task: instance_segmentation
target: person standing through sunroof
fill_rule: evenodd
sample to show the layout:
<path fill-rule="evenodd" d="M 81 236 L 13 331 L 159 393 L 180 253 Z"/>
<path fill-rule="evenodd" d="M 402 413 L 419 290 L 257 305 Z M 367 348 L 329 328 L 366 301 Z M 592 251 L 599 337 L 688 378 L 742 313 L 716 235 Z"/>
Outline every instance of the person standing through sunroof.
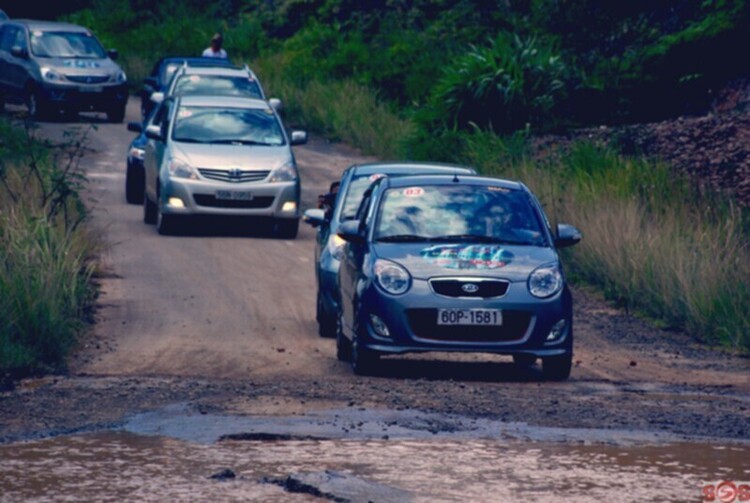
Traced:
<path fill-rule="evenodd" d="M 227 52 L 222 48 L 223 42 L 223 36 L 219 33 L 215 33 L 211 40 L 210 46 L 203 51 L 202 56 L 204 57 L 213 58 L 228 59 Z"/>

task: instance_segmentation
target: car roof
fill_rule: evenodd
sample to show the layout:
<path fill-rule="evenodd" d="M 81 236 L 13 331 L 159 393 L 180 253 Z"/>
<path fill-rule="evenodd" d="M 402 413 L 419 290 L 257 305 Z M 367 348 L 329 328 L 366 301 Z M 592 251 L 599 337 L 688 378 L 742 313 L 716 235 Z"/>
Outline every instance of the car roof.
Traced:
<path fill-rule="evenodd" d="M 250 74 L 253 78 L 255 77 L 253 73 L 247 69 L 243 68 L 239 68 L 232 66 L 211 66 L 207 65 L 203 66 L 190 66 L 190 62 L 188 62 L 188 66 L 184 68 L 184 73 L 181 75 L 209 75 L 237 77 L 248 77 Z M 212 58 L 204 58 L 208 60 Z"/>
<path fill-rule="evenodd" d="M 414 176 L 408 176 L 389 178 L 387 183 L 391 187 L 405 187 L 425 185 L 462 185 L 499 187 L 512 190 L 526 190 L 526 187 L 521 182 L 498 178 L 483 176 L 477 176 L 473 175 L 469 176 L 437 175 L 416 175 Z"/>
<path fill-rule="evenodd" d="M 75 32 L 92 33 L 89 29 L 75 24 L 59 22 L 34 20 L 28 19 L 8 19 L 7 23 L 16 23 L 24 25 L 30 30 L 47 31 L 66 31 Z"/>
<path fill-rule="evenodd" d="M 187 63 L 189 67 L 203 66 L 206 67 L 234 67 L 233 63 L 226 59 L 216 58 L 196 57 L 192 56 L 186 57 L 173 56 L 160 59 L 160 65 L 177 64 L 182 64 Z"/>
<path fill-rule="evenodd" d="M 450 174 L 456 173 L 473 174 L 476 172 L 473 168 L 457 165 L 445 163 L 429 162 L 403 161 L 401 162 L 394 161 L 390 162 L 380 162 L 361 164 L 352 166 L 353 175 L 358 176 L 364 176 L 378 174 L 390 175 L 415 173 L 423 171 L 432 174 L 437 174 L 441 173 Z"/>
<path fill-rule="evenodd" d="M 205 95 L 191 95 L 178 98 L 181 105 L 192 106 L 215 106 L 231 108 L 252 108 L 256 109 L 273 110 L 266 100 L 244 97 Z"/>

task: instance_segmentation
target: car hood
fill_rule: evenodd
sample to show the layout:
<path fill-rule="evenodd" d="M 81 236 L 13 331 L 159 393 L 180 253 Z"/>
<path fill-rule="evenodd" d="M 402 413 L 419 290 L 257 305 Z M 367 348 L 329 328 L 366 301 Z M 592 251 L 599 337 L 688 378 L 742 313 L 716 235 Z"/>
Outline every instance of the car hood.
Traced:
<path fill-rule="evenodd" d="M 84 76 L 110 76 L 122 70 L 115 62 L 108 58 L 100 59 L 62 58 L 45 58 L 40 60 L 40 66 L 48 66 L 57 72 L 65 75 Z"/>
<path fill-rule="evenodd" d="M 173 143 L 174 157 L 182 160 L 195 167 L 217 169 L 226 169 L 237 168 L 247 170 L 271 170 L 293 160 L 291 152 L 288 146 L 276 146 L 272 147 L 264 146 L 228 145 L 178 143 Z"/>
<path fill-rule="evenodd" d="M 417 279 L 427 279 L 438 276 L 499 277 L 513 281 L 525 281 L 533 270 L 540 266 L 559 261 L 558 255 L 554 249 L 545 247 L 502 245 L 495 244 L 437 243 L 379 243 L 374 245 L 375 255 L 379 258 L 392 260 L 406 267 L 412 276 Z"/>

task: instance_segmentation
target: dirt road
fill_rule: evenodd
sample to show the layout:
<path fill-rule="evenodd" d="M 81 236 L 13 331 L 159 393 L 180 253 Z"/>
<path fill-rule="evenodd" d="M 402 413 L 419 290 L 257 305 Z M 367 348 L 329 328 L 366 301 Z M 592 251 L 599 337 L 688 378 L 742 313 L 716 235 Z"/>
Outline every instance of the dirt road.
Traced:
<path fill-rule="evenodd" d="M 69 375 L 27 380 L 0 395 L 0 442 L 120 424 L 128 415 L 182 402 L 200 413 L 285 416 L 338 408 L 353 410 L 411 410 L 549 427 L 598 429 L 591 441 L 620 442 L 632 431 L 665 436 L 669 439 L 744 442 L 750 437 L 750 360 L 703 348 L 683 334 L 661 331 L 640 319 L 613 308 L 581 287 L 574 290 L 576 331 L 575 366 L 569 382 L 543 383 L 538 369 L 518 370 L 507 358 L 483 355 L 430 355 L 387 358 L 379 376 L 354 377 L 347 365 L 335 359 L 334 341 L 318 338 L 314 319 L 313 230 L 303 225 L 296 240 L 280 240 L 253 229 L 203 224 L 184 236 L 164 237 L 142 222 L 142 209 L 124 202 L 125 153 L 132 136 L 122 124 L 108 124 L 89 117 L 77 123 L 42 123 L 38 134 L 55 139 L 72 130 L 86 130 L 94 120 L 98 129 L 89 132 L 88 153 L 83 162 L 88 174 L 94 227 L 108 245 L 102 257 L 101 294 L 94 327 L 71 362 Z M 364 159 L 353 150 L 315 139 L 305 146 L 295 148 L 303 182 L 303 208 L 311 207 L 319 193 L 349 165 Z M 455 428 L 455 422 L 434 421 L 430 427 L 437 434 Z M 131 102 L 127 119 L 136 120 L 137 107 Z"/>

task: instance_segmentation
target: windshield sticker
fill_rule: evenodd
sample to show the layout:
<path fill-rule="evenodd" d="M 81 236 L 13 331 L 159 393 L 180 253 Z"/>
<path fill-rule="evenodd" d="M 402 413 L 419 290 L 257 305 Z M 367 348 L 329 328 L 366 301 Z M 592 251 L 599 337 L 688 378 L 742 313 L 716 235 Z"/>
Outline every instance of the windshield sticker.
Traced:
<path fill-rule="evenodd" d="M 407 197 L 421 197 L 424 193 L 424 189 L 420 187 L 409 187 L 411 188 L 407 188 L 403 191 L 403 195 Z"/>
<path fill-rule="evenodd" d="M 193 112 L 190 110 L 184 110 L 184 109 L 179 111 L 178 116 L 180 118 L 185 118 L 189 117 L 193 115 Z"/>
<path fill-rule="evenodd" d="M 492 186 L 490 186 L 486 188 L 490 191 L 498 192 L 507 193 L 511 190 L 503 187 Z"/>
<path fill-rule="evenodd" d="M 470 269 L 490 270 L 504 267 L 511 263 L 514 257 L 512 253 L 499 246 L 491 245 L 438 245 L 423 249 L 420 253 L 423 259 L 430 263 L 444 268 L 465 270 Z"/>
<path fill-rule="evenodd" d="M 374 182 L 386 176 L 386 175 L 379 173 L 378 173 L 370 176 L 369 179 L 370 182 Z"/>
<path fill-rule="evenodd" d="M 189 77 L 189 80 L 192 82 L 197 82 L 201 80 L 201 77 L 197 75 L 193 75 Z"/>
<path fill-rule="evenodd" d="M 33 34 L 33 36 L 37 37 L 41 37 L 43 36 L 43 32 L 41 31 L 34 31 Z"/>

